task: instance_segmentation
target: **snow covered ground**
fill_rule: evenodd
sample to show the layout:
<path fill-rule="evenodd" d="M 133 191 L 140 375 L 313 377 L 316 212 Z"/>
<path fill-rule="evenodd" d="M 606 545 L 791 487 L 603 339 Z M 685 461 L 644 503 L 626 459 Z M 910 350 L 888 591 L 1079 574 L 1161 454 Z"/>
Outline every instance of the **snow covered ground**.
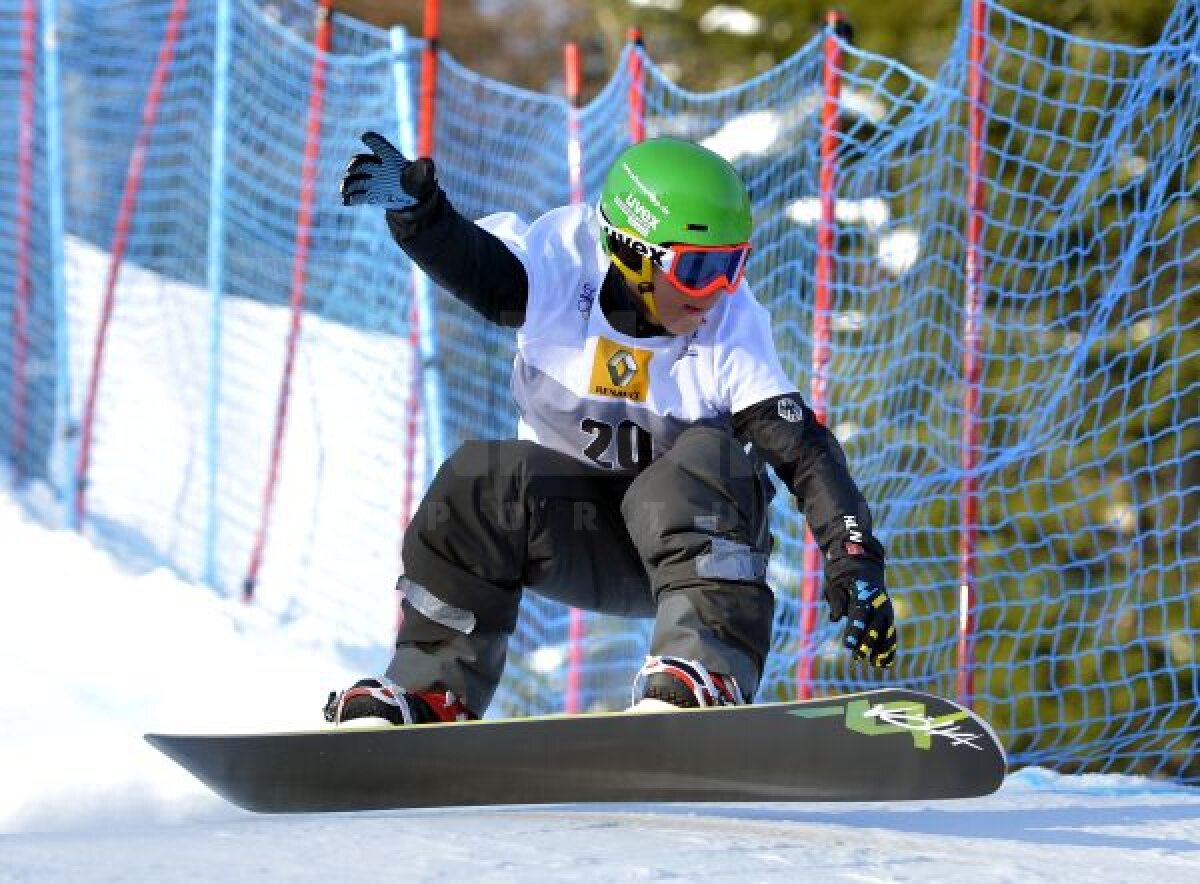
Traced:
<path fill-rule="evenodd" d="M 144 730 L 218 731 L 310 727 L 317 723 L 325 692 L 386 661 L 387 648 L 350 660 L 312 619 L 286 619 L 217 595 L 162 570 L 134 572 L 76 535 L 48 528 L 32 514 L 44 506 L 36 489 L 16 494 L 0 472 L 0 881 L 374 881 L 382 880 L 562 881 L 693 880 L 784 881 L 1200 881 L 1200 791 L 1127 777 L 1066 777 L 1031 769 L 1012 775 L 998 795 L 972 801 L 891 805 L 860 804 L 563 806 L 269 817 L 247 814 L 223 802 L 141 741 Z"/>

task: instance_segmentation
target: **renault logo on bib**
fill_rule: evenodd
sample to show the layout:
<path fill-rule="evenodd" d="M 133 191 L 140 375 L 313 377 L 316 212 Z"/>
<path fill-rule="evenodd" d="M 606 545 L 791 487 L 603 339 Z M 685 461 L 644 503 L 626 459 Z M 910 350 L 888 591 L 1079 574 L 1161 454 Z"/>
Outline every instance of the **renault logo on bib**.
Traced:
<path fill-rule="evenodd" d="M 609 375 L 614 385 L 620 387 L 624 387 L 630 383 L 637 374 L 637 364 L 633 356 L 628 351 L 622 350 L 616 353 L 608 362 Z"/>
<path fill-rule="evenodd" d="M 625 399 L 635 402 L 646 402 L 649 383 L 648 365 L 653 355 L 651 351 L 628 346 L 600 337 L 597 341 L 589 390 L 590 394 Z"/>

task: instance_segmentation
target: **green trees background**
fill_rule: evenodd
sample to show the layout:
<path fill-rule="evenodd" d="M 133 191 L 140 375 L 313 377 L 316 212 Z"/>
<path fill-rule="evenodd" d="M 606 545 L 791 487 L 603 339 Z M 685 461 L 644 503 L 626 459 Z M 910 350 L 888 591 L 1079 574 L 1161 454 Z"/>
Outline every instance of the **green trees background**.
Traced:
<path fill-rule="evenodd" d="M 472 2 L 442 1 L 441 24 L 444 48 L 474 70 L 530 89 L 547 90 L 561 84 L 561 46 L 567 39 L 579 42 L 585 48 L 587 89 L 590 95 L 607 81 L 631 25 L 640 27 L 652 56 L 675 74 L 676 83 L 690 90 L 705 91 L 736 84 L 783 61 L 804 45 L 823 24 L 829 9 L 840 10 L 853 25 L 857 45 L 870 52 L 888 56 L 926 76 L 933 76 L 945 60 L 962 15 L 960 0 L 897 0 L 885 4 L 867 0 L 825 3 L 814 0 L 749 0 L 723 5 L 706 0 L 579 0 L 568 4 L 550 0 L 476 0 Z M 1004 5 L 1012 11 L 1072 35 L 1143 47 L 1156 42 L 1173 5 L 1172 0 L 1067 0 L 1050 4 L 1040 0 L 1013 0 Z M 413 34 L 421 34 L 423 3 L 412 0 L 335 0 L 335 9 L 380 26 L 403 25 Z M 760 20 L 756 33 L 731 32 L 729 16 L 704 17 L 720 6 L 737 7 Z M 727 27 L 713 27 L 718 20 L 727 22 Z"/>

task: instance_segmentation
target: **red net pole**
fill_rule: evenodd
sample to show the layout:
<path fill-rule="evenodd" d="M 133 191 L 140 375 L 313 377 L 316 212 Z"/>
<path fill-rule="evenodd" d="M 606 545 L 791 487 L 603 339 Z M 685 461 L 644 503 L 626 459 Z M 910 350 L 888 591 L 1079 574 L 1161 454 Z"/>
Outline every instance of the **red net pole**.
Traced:
<path fill-rule="evenodd" d="M 564 64 L 566 91 L 568 106 L 567 118 L 568 128 L 568 172 L 571 204 L 581 204 L 584 198 L 582 175 L 582 152 L 578 114 L 581 86 L 581 67 L 579 49 L 575 42 L 567 42 L 564 48 Z M 572 607 L 569 613 L 568 660 L 565 710 L 568 714 L 582 711 L 582 690 L 583 644 L 585 633 L 585 615 L 582 610 Z"/>
<path fill-rule="evenodd" d="M 140 126 L 129 161 L 122 197 L 119 207 L 99 323 L 95 339 L 90 374 L 81 426 L 81 437 L 76 466 L 76 491 L 73 512 L 73 525 L 78 528 L 85 517 L 87 482 L 96 406 L 108 332 L 115 303 L 115 293 L 121 265 L 127 245 L 129 230 L 140 186 L 146 153 L 187 7 L 187 0 L 174 0 L 171 9 L 142 113 Z"/>
<path fill-rule="evenodd" d="M 644 43 L 641 31 L 637 27 L 629 29 L 627 37 L 634 49 L 630 56 L 629 117 L 629 125 L 631 141 L 636 144 L 642 142 L 645 137 L 645 80 L 642 53 Z"/>
<path fill-rule="evenodd" d="M 838 33 L 843 20 L 838 12 L 827 13 L 827 31 L 824 44 L 823 89 L 821 124 L 819 183 L 820 215 L 818 220 L 810 404 L 818 420 L 824 423 L 827 418 L 827 388 L 830 353 L 830 319 L 835 260 L 838 130 L 842 56 L 842 44 Z M 813 696 L 813 676 L 816 649 L 813 641 L 818 607 L 818 591 L 823 570 L 821 555 L 810 526 L 806 526 L 801 612 L 800 658 L 797 676 L 798 698 L 809 699 Z"/>
<path fill-rule="evenodd" d="M 252 601 L 262 562 L 272 513 L 283 447 L 294 366 L 302 324 L 307 276 L 307 264 L 311 241 L 312 216 L 328 58 L 332 37 L 332 0 L 320 0 L 315 38 L 315 49 L 311 74 L 295 244 L 292 267 L 290 297 L 291 318 L 281 385 L 277 401 L 268 473 L 258 527 L 243 587 L 243 600 Z"/>
<path fill-rule="evenodd" d="M 580 138 L 579 108 L 581 87 L 581 61 L 578 44 L 569 41 L 564 48 L 564 58 L 566 93 L 568 104 L 567 120 L 568 124 L 568 169 L 570 196 L 571 204 L 582 204 L 584 197 L 582 174 L 582 149 Z"/>
<path fill-rule="evenodd" d="M 432 157 L 435 145 L 436 102 L 440 29 L 440 0 L 425 0 L 423 28 L 424 46 L 421 63 L 420 98 L 418 144 L 418 155 L 424 157 Z"/>
<path fill-rule="evenodd" d="M 411 520 L 413 513 L 414 486 L 416 479 L 416 442 L 422 410 L 422 375 L 420 329 L 421 318 L 417 288 L 421 283 L 415 273 L 409 315 L 409 341 L 411 357 L 412 375 L 407 411 L 407 454 L 400 521 L 402 538 Z M 417 152 L 419 157 L 433 157 L 436 142 L 435 135 L 438 56 L 440 33 L 440 0 L 426 0 L 424 8 L 423 33 L 425 44 L 422 52 L 420 73 Z M 397 631 L 403 623 L 402 597 L 397 600 Z"/>
<path fill-rule="evenodd" d="M 14 296 L 13 335 L 12 413 L 11 439 L 12 461 L 18 476 L 24 475 L 22 454 L 25 448 L 27 387 L 28 327 L 31 293 L 30 261 L 33 154 L 35 119 L 35 95 L 37 24 L 37 0 L 24 0 L 21 17 L 21 62 L 18 135 L 17 178 L 16 284 Z"/>
<path fill-rule="evenodd" d="M 960 547 L 959 551 L 960 617 L 957 650 L 957 696 L 962 704 L 970 707 L 975 699 L 973 655 L 976 626 L 976 556 L 978 525 L 979 414 L 981 377 L 982 244 L 985 202 L 983 178 L 983 154 L 987 111 L 984 72 L 987 24 L 987 10 L 985 0 L 972 0 L 969 54 L 968 176 L 966 197 L 968 217 L 966 252 L 966 300 L 963 338 L 964 410 L 961 434 L 961 464 L 963 476 L 960 492 Z"/>
<path fill-rule="evenodd" d="M 418 156 L 432 158 L 435 148 L 436 103 L 440 16 L 440 0 L 425 0 L 423 35 L 425 43 L 422 53 L 419 91 L 418 136 L 417 148 Z M 409 342 L 412 355 L 412 381 L 409 399 L 407 431 L 408 449 L 401 512 L 401 532 L 405 531 L 412 517 L 416 465 L 415 446 L 422 409 L 422 379 L 420 367 L 420 310 L 415 291 L 411 300 L 409 321 L 410 329 Z"/>

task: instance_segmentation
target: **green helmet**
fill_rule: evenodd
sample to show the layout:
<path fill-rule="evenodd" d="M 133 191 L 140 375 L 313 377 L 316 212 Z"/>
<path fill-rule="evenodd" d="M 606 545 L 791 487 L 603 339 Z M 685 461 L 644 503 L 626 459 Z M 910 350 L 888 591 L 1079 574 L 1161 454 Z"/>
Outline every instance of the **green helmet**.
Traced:
<path fill-rule="evenodd" d="M 614 227 L 629 231 L 654 244 L 679 243 L 702 246 L 720 246 L 749 242 L 752 227 L 750 201 L 745 185 L 732 165 L 713 151 L 688 141 L 665 137 L 647 140 L 628 148 L 619 155 L 606 176 L 600 206 L 608 222 Z"/>

